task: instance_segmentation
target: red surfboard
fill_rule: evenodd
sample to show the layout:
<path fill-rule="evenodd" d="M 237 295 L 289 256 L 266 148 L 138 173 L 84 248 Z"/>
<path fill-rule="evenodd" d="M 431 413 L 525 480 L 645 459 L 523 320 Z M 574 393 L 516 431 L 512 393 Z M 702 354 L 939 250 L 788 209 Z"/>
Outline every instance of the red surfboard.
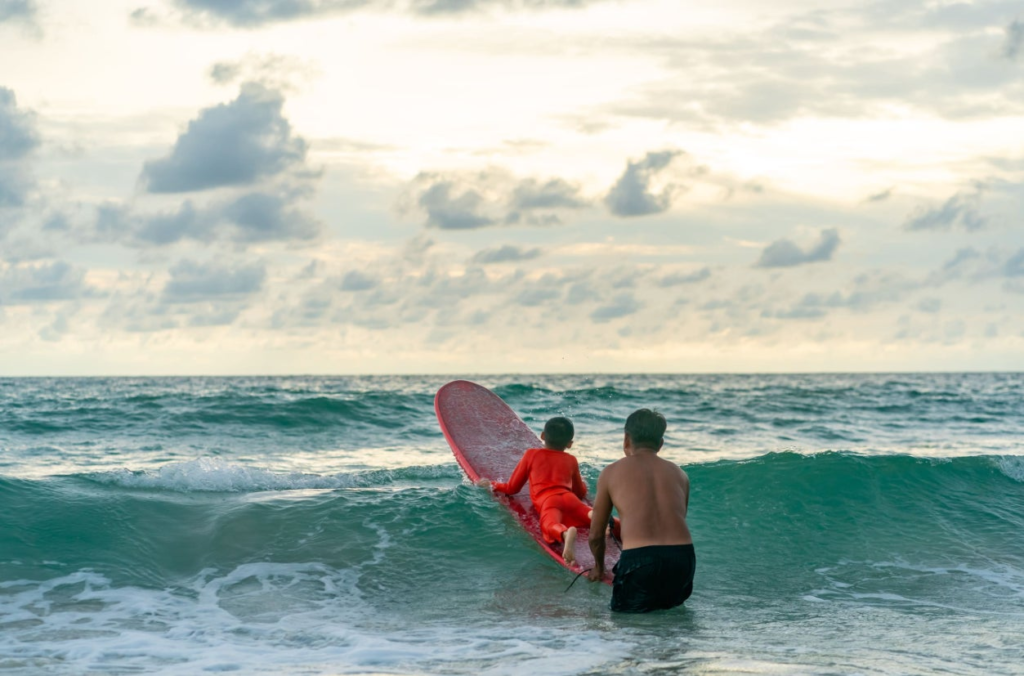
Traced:
<path fill-rule="evenodd" d="M 488 389 L 466 380 L 457 380 L 444 385 L 435 395 L 435 411 L 441 428 L 459 464 L 472 482 L 482 478 L 502 482 L 508 480 L 518 462 L 527 449 L 544 446 L 539 438 L 502 399 Z M 545 552 L 566 568 L 577 573 L 592 567 L 594 560 L 588 544 L 589 528 L 579 528 L 575 549 L 576 564 L 567 564 L 561 556 L 561 547 L 546 543 L 541 533 L 539 517 L 531 502 L 527 486 L 514 496 L 495 495 L 497 499 L 508 508 L 527 533 L 537 541 Z M 611 571 L 621 553 L 616 541 L 609 537 L 606 544 L 604 581 L 610 585 L 613 578 Z"/>

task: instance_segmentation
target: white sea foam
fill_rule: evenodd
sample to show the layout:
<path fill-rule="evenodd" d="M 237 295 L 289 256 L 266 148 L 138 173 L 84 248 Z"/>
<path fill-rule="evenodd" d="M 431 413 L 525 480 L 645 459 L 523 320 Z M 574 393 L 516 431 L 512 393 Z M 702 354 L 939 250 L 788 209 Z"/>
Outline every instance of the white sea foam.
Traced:
<path fill-rule="evenodd" d="M 209 672 L 335 674 L 348 673 L 477 673 L 498 676 L 529 673 L 557 676 L 579 673 L 622 658 L 627 648 L 606 643 L 599 632 L 572 626 L 537 628 L 526 618 L 470 626 L 454 620 L 460 627 L 420 625 L 380 613 L 366 602 L 358 589 L 359 567 L 339 570 L 317 563 L 257 563 L 244 564 L 223 575 L 206 569 L 180 589 L 147 589 L 113 584 L 106 576 L 86 570 L 45 581 L 9 581 L 0 585 L 0 667 L 13 673 L 103 673 L 140 671 L 171 676 Z M 363 566 L 379 565 L 378 557 Z M 386 549 L 390 543 L 382 539 L 379 546 Z"/>
<path fill-rule="evenodd" d="M 1018 482 L 1024 483 L 1024 456 L 1003 456 L 996 461 L 997 467 L 1008 477 Z"/>
<path fill-rule="evenodd" d="M 1023 612 L 989 609 L 985 600 L 995 597 L 1024 599 L 1024 571 L 1011 565 L 993 562 L 990 567 L 980 567 L 975 565 L 939 566 L 918 565 L 902 560 L 875 562 L 842 561 L 838 566 L 816 571 L 829 582 L 829 588 L 811 590 L 810 595 L 817 600 L 848 600 L 889 602 L 895 604 L 942 608 L 973 613 L 1020 617 L 1024 616 Z M 969 606 L 939 601 L 921 596 L 920 592 L 913 594 L 894 592 L 909 580 L 926 578 L 934 576 L 959 576 L 954 588 L 966 592 L 959 601 Z M 876 589 L 866 590 L 867 582 L 860 580 L 857 586 L 862 591 L 856 591 L 852 584 L 838 580 L 846 567 L 856 570 L 866 567 L 887 575 L 875 582 Z"/>
<path fill-rule="evenodd" d="M 94 481 L 136 489 L 165 490 L 179 492 L 249 492 L 262 491 L 346 488 L 370 483 L 366 478 L 356 474 L 321 475 L 300 473 L 281 473 L 229 463 L 215 458 L 202 457 L 191 461 L 171 463 L 152 471 L 134 471 L 123 469 L 97 473 L 90 476 Z"/>

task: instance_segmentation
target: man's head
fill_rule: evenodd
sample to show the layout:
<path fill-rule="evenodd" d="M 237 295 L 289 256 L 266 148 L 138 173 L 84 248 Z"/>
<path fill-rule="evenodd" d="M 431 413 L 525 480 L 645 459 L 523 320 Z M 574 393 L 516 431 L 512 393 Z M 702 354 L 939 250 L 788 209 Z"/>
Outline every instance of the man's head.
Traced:
<path fill-rule="evenodd" d="M 657 452 L 662 447 L 667 423 L 663 415 L 650 409 L 640 409 L 633 412 L 627 419 L 625 425 L 626 442 L 634 449 L 645 448 Z"/>
<path fill-rule="evenodd" d="M 544 427 L 542 438 L 548 448 L 560 450 L 564 450 L 571 445 L 574 435 L 574 427 L 572 421 L 565 417 L 559 416 L 548 420 Z"/>

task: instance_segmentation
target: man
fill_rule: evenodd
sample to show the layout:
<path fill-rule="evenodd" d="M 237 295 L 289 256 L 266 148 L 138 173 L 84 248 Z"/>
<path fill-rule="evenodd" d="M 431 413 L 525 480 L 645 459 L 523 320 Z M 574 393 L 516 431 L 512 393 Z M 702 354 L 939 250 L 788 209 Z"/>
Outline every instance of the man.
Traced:
<path fill-rule="evenodd" d="M 621 522 L 622 556 L 615 567 L 611 611 L 640 613 L 679 606 L 690 596 L 695 565 L 694 547 L 686 521 L 690 481 L 680 467 L 659 457 L 667 424 L 662 414 L 648 409 L 639 409 L 626 419 L 623 448 L 625 457 L 606 467 L 599 476 L 592 518 L 592 524 L 608 524 L 613 506 L 617 509 Z M 590 532 L 589 544 L 596 563 L 588 576 L 594 582 L 604 576 L 605 528 L 593 527 Z"/>

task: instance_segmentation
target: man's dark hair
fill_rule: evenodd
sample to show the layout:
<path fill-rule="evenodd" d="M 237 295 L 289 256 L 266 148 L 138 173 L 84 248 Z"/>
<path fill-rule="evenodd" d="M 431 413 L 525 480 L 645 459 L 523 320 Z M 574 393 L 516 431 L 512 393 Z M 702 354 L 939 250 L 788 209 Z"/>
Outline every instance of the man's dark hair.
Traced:
<path fill-rule="evenodd" d="M 664 442 L 664 434 L 667 427 L 667 423 L 663 415 L 656 411 L 647 408 L 634 411 L 627 419 L 625 425 L 625 431 L 634 446 L 648 447 L 658 450 Z"/>
<path fill-rule="evenodd" d="M 544 427 L 545 444 L 552 448 L 563 450 L 567 447 L 568 443 L 572 441 L 574 436 L 574 427 L 572 421 L 565 417 L 559 416 L 548 420 Z"/>

